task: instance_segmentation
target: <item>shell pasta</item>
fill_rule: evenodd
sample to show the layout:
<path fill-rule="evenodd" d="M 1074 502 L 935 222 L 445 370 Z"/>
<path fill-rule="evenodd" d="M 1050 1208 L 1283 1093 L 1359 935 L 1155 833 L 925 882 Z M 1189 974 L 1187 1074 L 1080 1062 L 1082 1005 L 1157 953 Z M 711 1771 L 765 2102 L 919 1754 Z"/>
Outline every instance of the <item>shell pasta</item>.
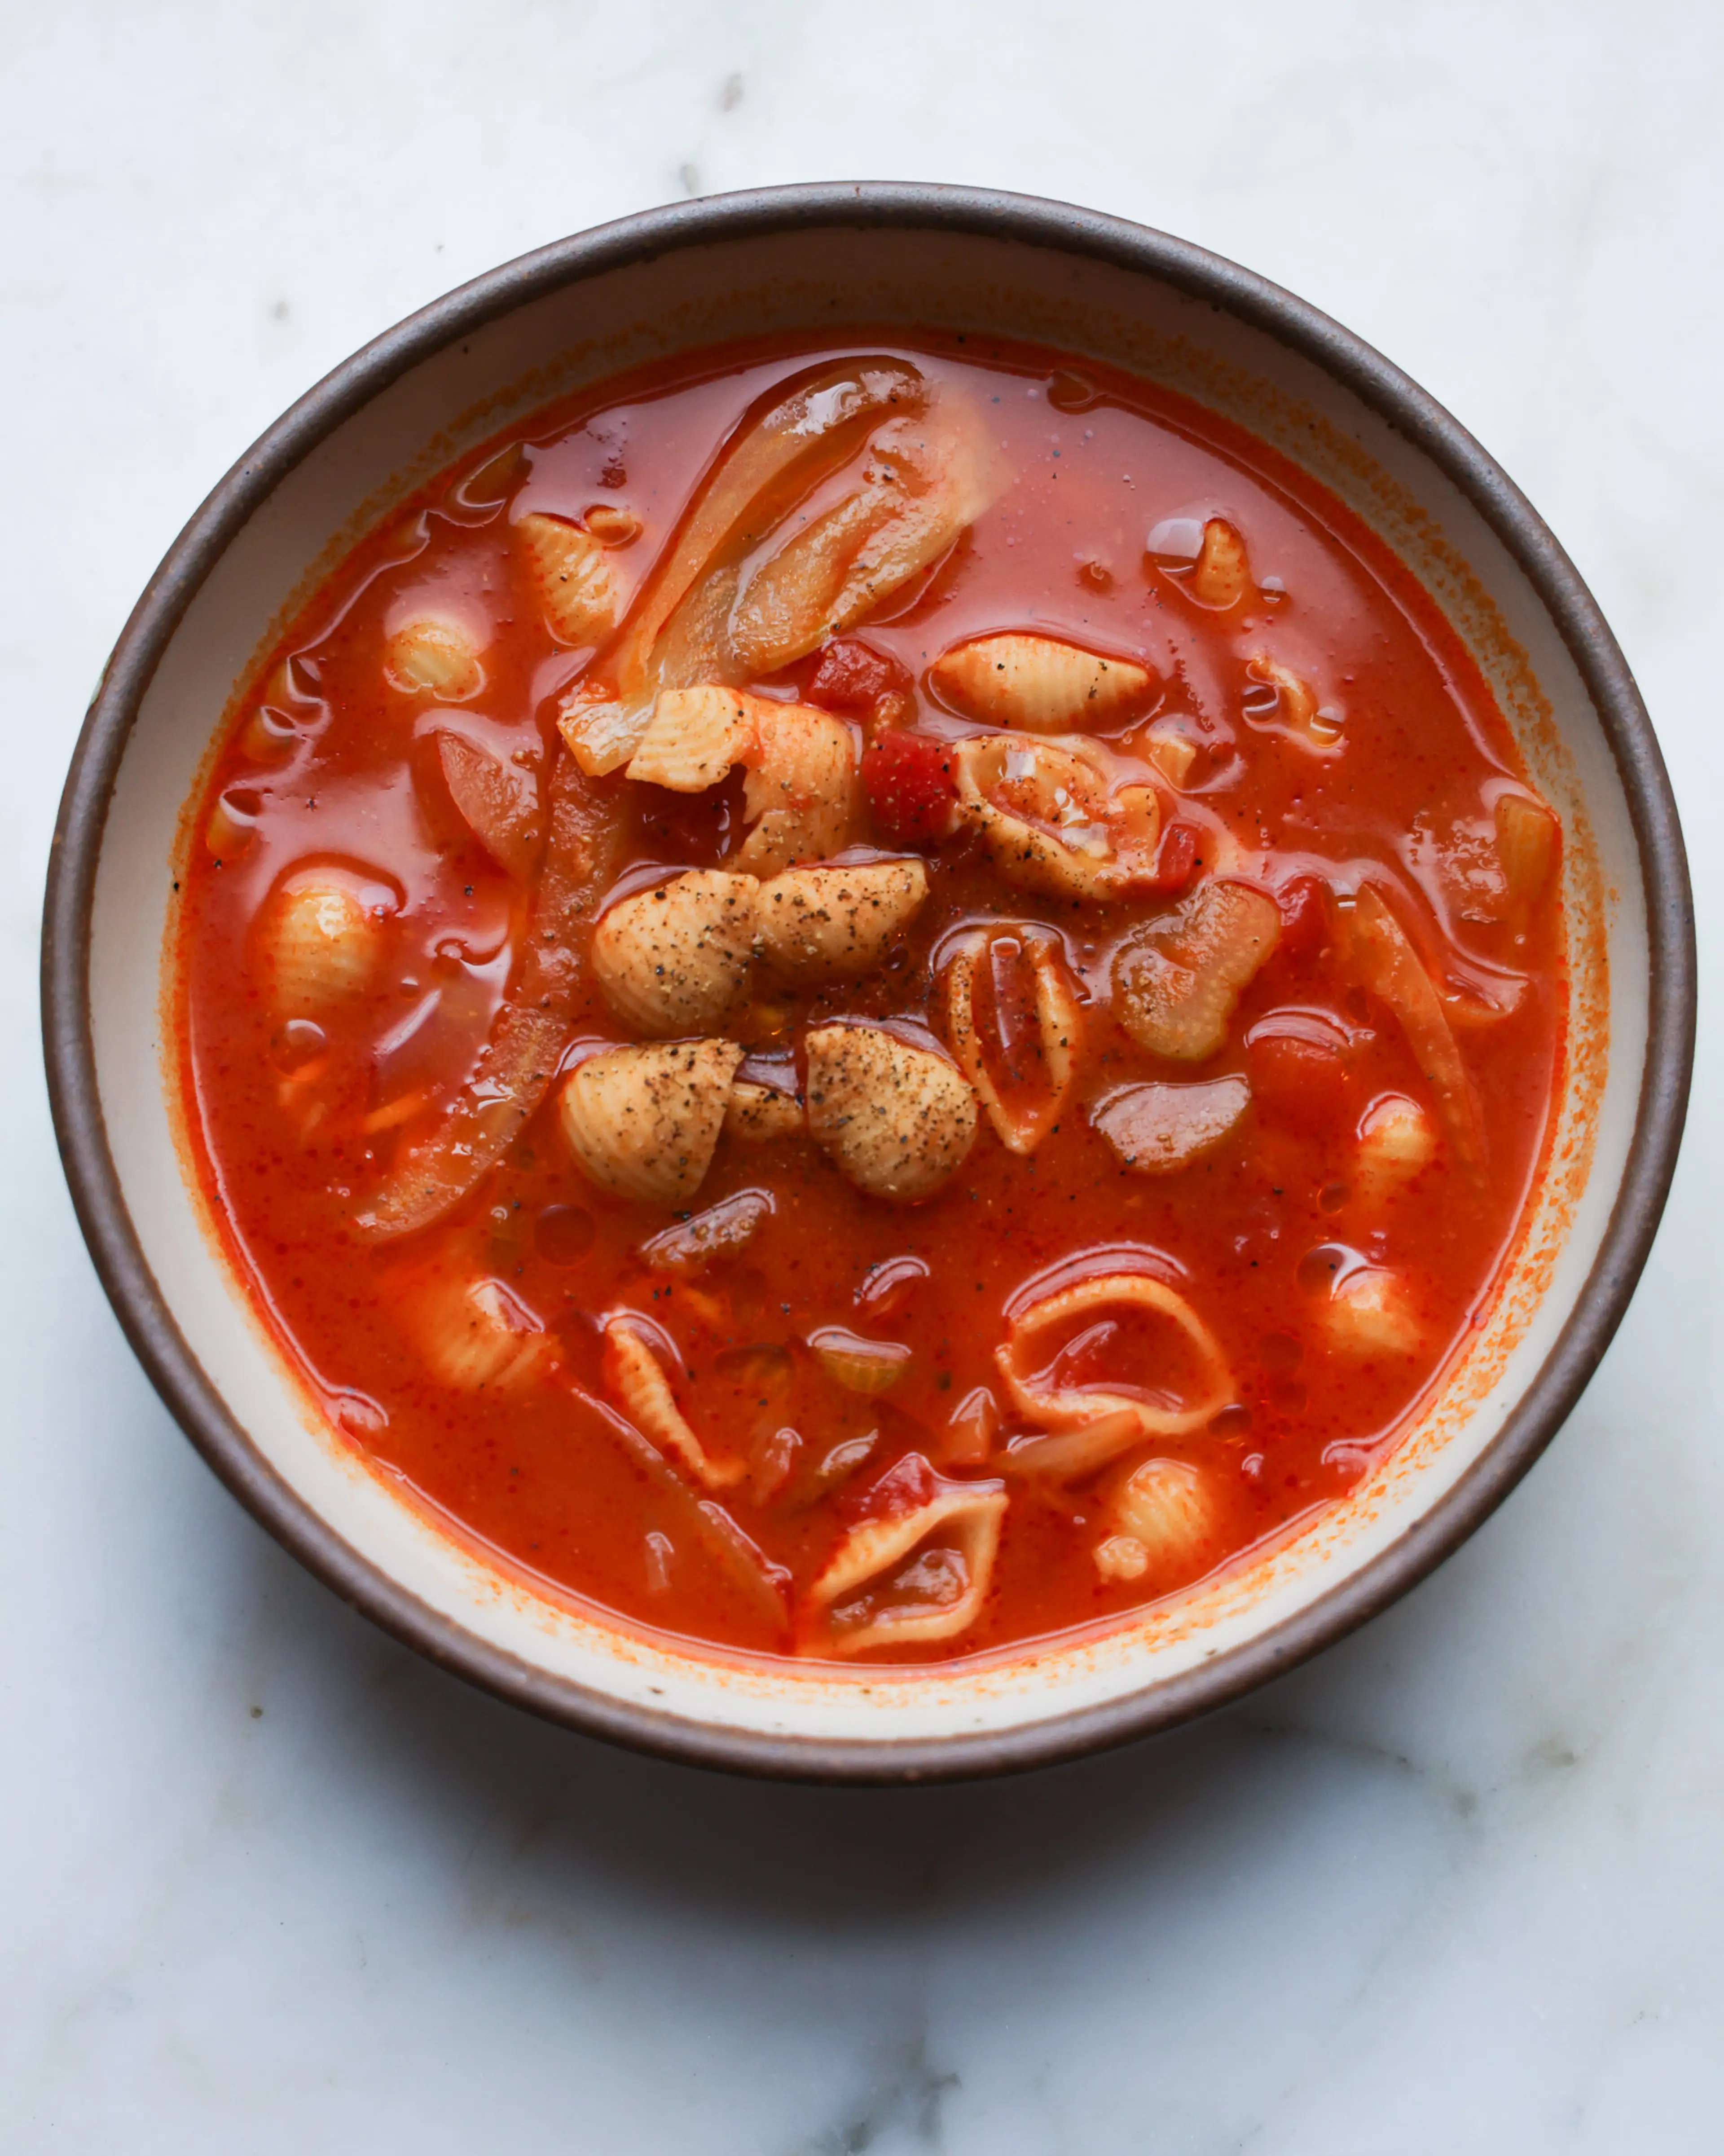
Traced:
<path fill-rule="evenodd" d="M 1051 353 L 931 333 L 907 342 L 746 346 L 669 362 L 531 414 L 459 459 L 352 550 L 236 697 L 187 827 L 172 981 L 185 1111 L 214 1232 L 341 1442 L 539 1590 L 718 1653 L 935 1664 L 1078 1628 L 1114 1625 L 1306 1527 L 1384 1457 L 1487 1310 L 1544 1163 L 1568 1024 L 1562 824 L 1438 605 L 1342 505 L 1262 443 L 1172 394 Z"/>

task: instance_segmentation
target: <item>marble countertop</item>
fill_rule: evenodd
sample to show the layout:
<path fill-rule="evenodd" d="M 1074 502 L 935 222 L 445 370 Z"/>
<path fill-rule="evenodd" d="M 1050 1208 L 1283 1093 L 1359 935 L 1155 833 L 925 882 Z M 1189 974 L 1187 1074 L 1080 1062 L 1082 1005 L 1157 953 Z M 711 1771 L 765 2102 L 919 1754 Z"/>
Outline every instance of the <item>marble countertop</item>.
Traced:
<path fill-rule="evenodd" d="M 0 1630 L 0 2081 L 9 2152 L 606 2151 L 635 2156 L 899 2156 L 899 2151 L 1348 2156 L 1715 2152 L 1724 2141 L 1724 1458 L 1719 1442 L 1718 1040 L 1721 562 L 1724 16 L 1670 0 L 1388 9 L 1371 0 L 1198 7 L 686 0 L 391 0 L 261 8 L 13 0 L 3 9 L 4 408 L 0 954 L 16 1039 L 3 1068 L 5 1394 Z M 206 488 L 282 406 L 359 342 L 451 284 L 542 240 L 685 192 L 857 174 L 976 181 L 1069 198 L 1184 234 L 1306 294 L 1404 365 L 1481 437 L 1551 519 L 1613 619 L 1651 706 L 1688 819 L 1707 977 L 1695 1115 L 1665 1229 L 1617 1344 L 1560 1440 L 1494 1520 L 1436 1578 L 1348 1643 L 1229 1712 L 1124 1754 L 999 1785 L 872 1794 L 749 1785 L 637 1759 L 533 1723 L 420 1664 L 314 1585 L 216 1486 L 134 1366 L 86 1260 L 54 1156 L 33 1019 L 39 896 L 55 802 L 87 693 L 135 593 Z"/>

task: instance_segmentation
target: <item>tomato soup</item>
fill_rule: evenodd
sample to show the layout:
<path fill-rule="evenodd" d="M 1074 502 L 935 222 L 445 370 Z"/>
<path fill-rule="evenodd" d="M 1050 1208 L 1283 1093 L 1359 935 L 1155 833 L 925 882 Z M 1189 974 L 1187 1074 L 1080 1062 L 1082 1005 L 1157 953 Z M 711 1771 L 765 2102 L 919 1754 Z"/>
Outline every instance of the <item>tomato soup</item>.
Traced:
<path fill-rule="evenodd" d="M 259 1309 L 339 1437 L 503 1567 L 624 1622 L 736 1652 L 934 1663 L 1111 1620 L 1192 1585 L 1334 1504 L 1386 1450 L 1493 1301 L 1543 1158 L 1567 1019 L 1558 832 L 1482 679 L 1429 597 L 1348 511 L 1280 455 L 1192 403 L 1056 354 L 934 337 L 715 352 L 543 410 L 438 479 L 330 576 L 240 702 L 187 819 L 175 978 L 186 1121 L 212 1212 Z"/>

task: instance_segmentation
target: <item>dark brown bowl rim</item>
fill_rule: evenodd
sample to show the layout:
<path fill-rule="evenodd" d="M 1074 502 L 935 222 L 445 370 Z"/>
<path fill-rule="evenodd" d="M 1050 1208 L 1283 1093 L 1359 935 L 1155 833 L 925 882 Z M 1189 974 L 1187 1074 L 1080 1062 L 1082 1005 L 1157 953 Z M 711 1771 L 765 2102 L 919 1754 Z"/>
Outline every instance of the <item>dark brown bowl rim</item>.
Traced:
<path fill-rule="evenodd" d="M 349 357 L 288 410 L 218 484 L 167 553 L 127 621 L 86 715 L 60 804 L 47 882 L 41 964 L 45 1055 L 54 1122 L 79 1221 L 120 1323 L 159 1394 L 218 1477 L 280 1543 L 344 1599 L 438 1665 L 536 1713 L 583 1732 L 685 1762 L 767 1776 L 833 1782 L 903 1783 L 992 1774 L 1060 1761 L 1163 1729 L 1234 1700 L 1332 1643 L 1407 1592 L 1471 1534 L 1529 1469 L 1578 1399 L 1625 1312 L 1661 1215 L 1679 1149 L 1694 1055 L 1696 964 L 1688 870 L 1674 798 L 1651 725 L 1623 654 L 1585 585 L 1549 529 L 1503 471 L 1446 411 L 1379 353 L 1303 300 L 1229 261 L 1165 234 L 1063 203 L 984 190 L 924 184 L 857 183 L 788 187 L 713 198 L 640 213 L 552 244 L 494 270 L 434 302 Z M 821 227 L 910 228 L 1008 239 L 1147 274 L 1261 329 L 1330 373 L 1420 449 L 1481 514 L 1542 598 L 1579 670 L 1614 752 L 1641 860 L 1650 937 L 1649 1045 L 1637 1127 L 1603 1245 L 1567 1323 L 1527 1391 L 1485 1453 L 1419 1522 L 1352 1578 L 1293 1618 L 1195 1669 L 1120 1700 L 1004 1732 L 911 1740 L 837 1741 L 748 1733 L 622 1703 L 537 1670 L 433 1610 L 346 1543 L 267 1464 L 192 1353 L 141 1252 L 106 1139 L 95 1074 L 89 981 L 93 894 L 111 788 L 144 693 L 182 616 L 235 533 L 280 480 L 349 415 L 422 359 L 550 290 L 704 243 Z"/>

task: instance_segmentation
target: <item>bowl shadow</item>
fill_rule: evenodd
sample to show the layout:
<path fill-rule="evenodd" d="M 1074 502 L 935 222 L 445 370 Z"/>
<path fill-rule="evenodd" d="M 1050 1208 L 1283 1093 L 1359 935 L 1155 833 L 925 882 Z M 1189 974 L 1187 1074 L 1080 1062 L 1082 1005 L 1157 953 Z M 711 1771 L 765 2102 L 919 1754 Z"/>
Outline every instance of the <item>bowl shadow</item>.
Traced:
<path fill-rule="evenodd" d="M 643 1755 L 533 1718 L 380 1636 L 275 1550 L 277 1657 L 300 1664 L 293 1687 L 315 1695 L 335 1680 L 354 1708 L 341 1718 L 364 1748 L 363 1769 L 383 1807 L 445 1849 L 487 1848 L 486 1868 L 511 1896 L 573 1902 L 595 1875 L 635 1907 L 770 1930 L 869 1933 L 941 1914 L 1002 1919 L 1042 1903 L 1080 1898 L 1107 1876 L 1185 1868 L 1245 1819 L 1259 1820 L 1274 1797 L 1265 1753 L 1321 1738 L 1288 1692 L 1310 1676 L 1296 1674 L 1209 1717 L 1077 1762 L 962 1784 L 873 1788 L 762 1780 Z"/>

